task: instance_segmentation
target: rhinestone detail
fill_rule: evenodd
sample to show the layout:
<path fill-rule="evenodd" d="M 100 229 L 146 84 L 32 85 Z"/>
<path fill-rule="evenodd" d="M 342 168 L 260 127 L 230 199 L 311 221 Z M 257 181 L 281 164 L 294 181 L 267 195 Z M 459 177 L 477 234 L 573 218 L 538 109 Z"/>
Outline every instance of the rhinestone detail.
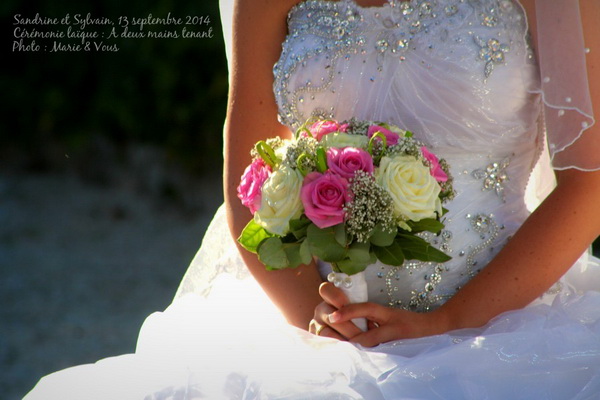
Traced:
<path fill-rule="evenodd" d="M 335 88 L 331 88 L 336 72 L 337 61 L 341 58 L 346 59 L 352 55 L 359 53 L 359 49 L 365 46 L 367 40 L 359 33 L 365 28 L 362 24 L 363 18 L 352 3 L 314 0 L 299 3 L 288 13 L 288 25 L 289 33 L 282 46 L 282 51 L 279 61 L 274 65 L 273 72 L 275 77 L 274 86 L 276 98 L 284 100 L 279 102 L 280 109 L 278 117 L 280 122 L 295 128 L 308 117 L 299 110 L 298 105 L 304 102 L 307 95 L 314 100 L 314 94 L 323 92 L 328 90 L 335 94 Z M 307 62 L 315 58 L 323 58 L 327 61 L 324 66 L 324 73 L 318 82 L 309 81 L 292 91 L 288 85 L 291 76 L 300 68 L 307 66 Z M 298 41 L 303 41 L 311 37 L 317 39 L 317 44 L 312 43 L 293 52 L 291 43 Z M 331 108 L 330 110 L 314 110 L 310 115 L 328 118 L 333 118 L 335 110 Z"/>
<path fill-rule="evenodd" d="M 315 112 L 311 106 L 319 94 L 335 94 L 338 90 L 334 83 L 337 74 L 342 74 L 345 68 L 358 56 L 363 63 L 374 55 L 377 64 L 371 73 L 365 73 L 363 78 L 370 82 L 379 82 L 377 73 L 384 70 L 386 57 L 402 62 L 415 50 L 438 51 L 434 43 L 445 43 L 451 40 L 454 45 L 468 46 L 470 38 L 477 59 L 485 62 L 484 75 L 488 78 L 496 66 L 504 63 L 511 41 L 507 40 L 516 25 L 523 25 L 522 16 L 512 5 L 511 0 L 412 0 L 404 1 L 390 0 L 381 7 L 360 7 L 352 0 L 307 0 L 296 4 L 288 14 L 288 34 L 283 44 L 281 55 L 273 70 L 275 78 L 274 89 L 279 107 L 279 121 L 295 130 L 311 115 L 328 118 L 336 118 L 335 101 L 331 102 L 332 106 Z M 304 82 L 292 82 L 302 67 L 310 67 L 314 62 L 322 69 L 314 69 L 314 76 Z M 474 26 L 473 20 L 478 21 L 481 28 L 468 32 L 466 26 Z M 423 61 L 425 68 L 431 68 L 431 64 Z M 506 43 L 499 41 L 501 35 Z M 440 45 L 440 49 L 449 47 Z"/>
<path fill-rule="evenodd" d="M 500 65 L 505 63 L 505 53 L 509 53 L 509 46 L 500 42 L 498 39 L 494 38 L 488 39 L 487 41 L 474 34 L 473 38 L 474 42 L 480 47 L 479 54 L 479 59 L 485 61 L 484 73 L 485 77 L 489 78 L 495 67 L 495 65 Z"/>
<path fill-rule="evenodd" d="M 474 231 L 480 235 L 481 243 L 471 248 L 468 252 L 466 259 L 466 268 L 470 277 L 474 276 L 481 270 L 476 268 L 477 264 L 476 255 L 487 248 L 493 249 L 492 248 L 493 241 L 499 236 L 500 228 L 491 215 L 479 214 L 472 216 L 468 213 L 467 217 L 470 221 L 471 226 Z"/>
<path fill-rule="evenodd" d="M 388 306 L 392 307 L 421 312 L 429 311 L 447 300 L 450 296 L 437 294 L 435 291 L 436 287 L 442 282 L 443 274 L 449 270 L 443 263 L 427 262 L 412 260 L 406 262 L 401 266 L 395 267 L 391 267 L 385 276 L 386 289 L 389 300 Z M 400 289 L 396 282 L 400 282 L 402 278 L 402 270 L 407 271 L 411 274 L 424 272 L 423 279 L 424 284 L 421 290 L 412 290 L 410 299 L 407 304 L 398 298 L 398 294 Z M 447 230 L 442 230 L 438 235 L 428 232 L 422 232 L 417 235 L 426 240 L 434 246 L 447 253 L 452 253 L 450 242 L 453 236 L 451 232 Z"/>
<path fill-rule="evenodd" d="M 509 179 L 505 169 L 510 165 L 510 157 L 506 157 L 498 162 L 489 163 L 484 169 L 477 169 L 472 172 L 472 175 L 475 179 L 483 181 L 482 191 L 494 191 L 503 202 L 505 201 L 504 184 Z"/>

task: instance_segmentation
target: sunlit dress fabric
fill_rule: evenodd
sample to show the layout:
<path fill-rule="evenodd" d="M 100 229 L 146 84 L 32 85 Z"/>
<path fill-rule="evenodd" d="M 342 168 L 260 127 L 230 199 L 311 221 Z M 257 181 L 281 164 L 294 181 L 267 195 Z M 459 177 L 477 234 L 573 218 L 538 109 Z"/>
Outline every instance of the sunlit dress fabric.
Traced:
<path fill-rule="evenodd" d="M 296 130 L 309 116 L 381 120 L 411 131 L 450 165 L 457 196 L 447 204 L 446 226 L 440 234 L 425 238 L 452 257 L 447 263 L 407 262 L 398 268 L 375 263 L 366 270 L 370 302 L 424 313 L 441 305 L 485 267 L 524 222 L 535 202 L 527 191 L 535 164 L 550 161 L 545 150 L 542 89 L 543 81 L 527 35 L 527 20 L 519 3 L 508 0 L 414 0 L 364 8 L 349 0 L 336 1 L 310 0 L 294 5 L 288 16 L 289 31 L 274 69 L 274 92 L 281 122 Z M 142 328 L 135 353 L 61 371 L 43 378 L 26 399 L 526 399 L 592 399 L 600 397 L 600 268 L 598 260 L 586 254 L 548 292 L 526 308 L 501 314 L 482 328 L 457 331 L 438 336 L 390 342 L 371 349 L 318 337 L 287 325 L 246 270 L 230 236 L 224 209 L 219 209 L 172 305 L 164 312 L 150 315 Z M 319 263 L 323 277 L 329 272 L 327 263 Z"/>

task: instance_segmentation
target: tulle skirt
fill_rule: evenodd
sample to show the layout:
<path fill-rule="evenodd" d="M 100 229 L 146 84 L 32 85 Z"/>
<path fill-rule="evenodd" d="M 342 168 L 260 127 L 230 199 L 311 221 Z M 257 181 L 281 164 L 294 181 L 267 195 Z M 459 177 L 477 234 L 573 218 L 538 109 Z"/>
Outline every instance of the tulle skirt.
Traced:
<path fill-rule="evenodd" d="M 584 257 L 569 272 L 564 281 L 565 288 L 551 300 L 537 302 L 523 309 L 502 314 L 481 328 L 455 331 L 443 335 L 392 342 L 368 349 L 348 343 L 315 336 L 286 324 L 252 278 L 231 265 L 237 263 L 235 253 L 227 250 L 219 233 L 223 226 L 218 214 L 194 263 L 197 266 L 210 260 L 210 272 L 195 267 L 190 270 L 175 301 L 166 311 L 150 315 L 141 328 L 136 353 L 101 360 L 94 364 L 73 367 L 44 377 L 27 396 L 26 400 L 49 399 L 143 399 L 147 400 L 238 399 L 594 399 L 600 398 L 600 293 L 590 289 L 600 287 L 597 259 Z M 210 243 L 221 243 L 219 255 Z"/>

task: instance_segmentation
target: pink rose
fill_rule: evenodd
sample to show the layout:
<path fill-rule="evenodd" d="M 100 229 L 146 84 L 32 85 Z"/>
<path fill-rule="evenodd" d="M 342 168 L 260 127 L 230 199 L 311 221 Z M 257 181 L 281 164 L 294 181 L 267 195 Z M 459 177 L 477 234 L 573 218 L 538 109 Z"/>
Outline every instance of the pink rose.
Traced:
<path fill-rule="evenodd" d="M 348 182 L 345 178 L 329 173 L 322 174 L 317 172 L 313 172 L 306 175 L 301 192 L 301 199 L 305 209 L 306 216 L 319 228 L 327 228 L 344 222 L 345 211 L 343 209 L 346 203 L 351 200 L 348 190 Z"/>
<path fill-rule="evenodd" d="M 391 146 L 397 144 L 399 140 L 399 136 L 398 134 L 378 125 L 373 125 L 369 127 L 368 131 L 368 135 L 369 139 L 372 138 L 372 137 L 375 133 L 380 132 L 386 137 L 386 142 L 387 146 Z"/>
<path fill-rule="evenodd" d="M 351 147 L 346 147 L 342 149 L 330 148 L 327 152 L 327 163 L 330 171 L 344 178 L 349 179 L 353 177 L 355 172 L 360 170 L 372 174 L 374 170 L 373 160 L 370 154 L 363 149 Z"/>
<path fill-rule="evenodd" d="M 437 182 L 445 182 L 448 180 L 448 176 L 440 166 L 438 158 L 425 147 L 421 147 L 421 151 L 426 160 L 430 163 L 430 169 L 431 175 L 435 178 Z"/>
<path fill-rule="evenodd" d="M 320 141 L 323 136 L 330 133 L 335 132 L 340 132 L 340 128 L 343 127 L 345 132 L 347 128 L 347 123 L 341 126 L 337 121 L 333 120 L 321 120 L 323 121 L 318 121 L 314 123 L 309 127 L 309 131 L 310 131 L 314 138 Z"/>
<path fill-rule="evenodd" d="M 265 164 L 262 158 L 257 158 L 246 168 L 241 178 L 241 181 L 237 189 L 238 197 L 241 201 L 243 205 L 249 208 L 253 215 L 261 207 L 262 186 L 271 173 L 271 167 Z"/>

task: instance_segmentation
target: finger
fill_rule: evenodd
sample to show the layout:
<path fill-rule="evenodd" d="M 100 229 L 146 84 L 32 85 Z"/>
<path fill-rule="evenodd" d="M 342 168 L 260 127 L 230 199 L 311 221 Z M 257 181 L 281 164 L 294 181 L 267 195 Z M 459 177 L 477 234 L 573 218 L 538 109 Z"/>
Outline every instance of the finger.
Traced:
<path fill-rule="evenodd" d="M 347 340 L 357 335 L 363 331 L 352 322 L 348 321 L 344 322 L 335 324 L 329 323 L 328 326 L 336 331 L 341 335 Z"/>
<path fill-rule="evenodd" d="M 373 329 L 366 331 L 368 332 L 363 332 L 349 339 L 350 342 L 361 345 L 365 347 L 374 347 L 380 344 L 393 340 L 394 338 L 392 335 L 391 329 L 388 327 L 380 327 Z"/>
<path fill-rule="evenodd" d="M 321 324 L 313 318 L 309 324 L 309 332 L 317 336 L 331 338 L 339 340 L 345 341 L 348 340 L 333 329 L 325 324 Z"/>
<path fill-rule="evenodd" d="M 348 339 L 339 334 L 337 331 L 326 325 L 325 324 L 320 331 L 317 336 L 322 337 L 324 337 L 336 339 L 342 341 L 347 341 Z"/>
<path fill-rule="evenodd" d="M 326 316 L 333 312 L 337 311 L 337 308 L 325 302 L 322 302 L 315 307 L 314 315 L 314 319 L 318 322 L 328 321 L 327 320 Z"/>
<path fill-rule="evenodd" d="M 336 308 L 327 303 L 323 302 L 324 303 L 319 304 L 315 309 L 314 319 L 318 327 L 322 325 L 329 325 L 332 330 L 334 330 L 345 339 L 347 339 L 356 335 L 361 332 L 359 328 L 353 323 L 349 321 L 333 324 L 329 322 L 328 317 L 330 314 L 336 311 Z"/>
<path fill-rule="evenodd" d="M 339 309 L 349 303 L 347 298 L 345 294 L 341 290 L 331 283 L 326 282 L 321 284 L 319 288 L 319 292 L 322 298 L 328 303 Z"/>
<path fill-rule="evenodd" d="M 349 304 L 335 311 L 328 316 L 328 320 L 331 324 L 335 324 L 351 320 L 355 318 L 365 318 L 379 325 L 382 325 L 389 321 L 391 311 L 386 307 L 373 303 L 359 303 L 355 304 Z"/>
<path fill-rule="evenodd" d="M 370 330 L 378 328 L 380 325 L 373 321 L 367 320 L 367 329 Z"/>
<path fill-rule="evenodd" d="M 316 334 L 319 328 L 319 324 L 315 319 L 311 319 L 311 320 L 309 323 L 308 331 L 313 334 Z"/>

